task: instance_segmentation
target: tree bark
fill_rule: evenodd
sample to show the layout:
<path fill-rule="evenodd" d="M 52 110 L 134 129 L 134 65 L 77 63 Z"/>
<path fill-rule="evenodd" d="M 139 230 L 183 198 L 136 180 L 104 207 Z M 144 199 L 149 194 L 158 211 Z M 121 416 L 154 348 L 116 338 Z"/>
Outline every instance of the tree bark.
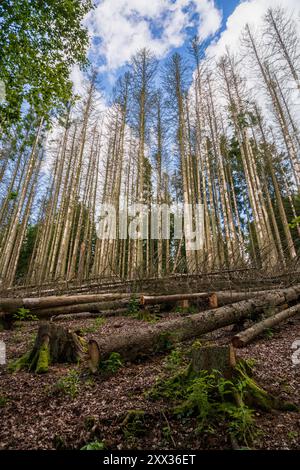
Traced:
<path fill-rule="evenodd" d="M 239 348 L 246 346 L 250 342 L 264 331 L 270 328 L 275 326 L 285 320 L 299 313 L 300 313 L 300 304 L 296 304 L 298 305 L 293 306 L 278 313 L 262 321 L 255 324 L 251 327 L 233 337 L 232 342 L 233 346 Z"/>
<path fill-rule="evenodd" d="M 190 315 L 182 319 L 178 319 L 149 326 L 147 329 L 139 330 L 133 330 L 125 334 L 115 335 L 90 342 L 89 347 L 89 351 L 98 347 L 98 352 L 99 360 L 105 360 L 113 352 L 119 353 L 123 359 L 131 361 L 141 356 L 147 356 L 170 348 L 173 344 L 198 337 L 211 331 L 230 325 L 243 319 L 254 313 L 260 312 L 268 306 L 273 306 L 296 300 L 300 297 L 300 285 L 291 288 L 283 289 L 282 290 L 267 294 L 263 297 L 256 297 L 250 300 L 245 300 L 229 306 L 226 306 L 196 314 Z"/>
<path fill-rule="evenodd" d="M 14 371 L 18 371 L 24 369 L 38 373 L 44 373 L 48 371 L 48 368 L 51 363 L 76 363 L 83 358 L 86 352 L 86 348 L 85 341 L 76 333 L 67 330 L 60 326 L 49 323 L 45 323 L 40 325 L 34 345 L 32 349 L 11 365 L 11 369 Z"/>
<path fill-rule="evenodd" d="M 122 300 L 127 301 L 130 299 L 130 294 L 120 293 L 122 294 L 117 293 L 113 294 L 90 294 L 86 295 L 64 296 L 54 296 L 38 298 L 17 298 L 13 299 L 9 298 L 5 299 L 0 299 L 0 309 L 6 312 L 15 312 L 19 308 L 24 308 L 32 310 L 48 309 L 62 307 L 96 303 L 118 301 L 122 303 Z"/>

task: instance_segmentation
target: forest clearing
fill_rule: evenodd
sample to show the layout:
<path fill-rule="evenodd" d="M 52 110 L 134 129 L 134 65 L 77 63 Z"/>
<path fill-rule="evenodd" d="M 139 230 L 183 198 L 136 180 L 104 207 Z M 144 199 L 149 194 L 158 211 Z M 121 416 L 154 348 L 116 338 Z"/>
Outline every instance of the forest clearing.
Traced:
<path fill-rule="evenodd" d="M 182 451 L 231 450 L 300 450 L 300 11 L 294 0 L 257 0 L 224 2 L 209 0 L 166 0 L 149 2 L 130 0 L 72 0 L 36 2 L 29 0 L 4 0 L 0 5 L 0 285 L 0 450 L 52 450 L 139 451 Z"/>
<path fill-rule="evenodd" d="M 174 412 L 182 400 L 177 395 L 176 387 L 166 388 L 166 395 L 159 395 L 158 388 L 186 370 L 195 352 L 208 348 L 220 348 L 231 343 L 240 332 L 265 317 L 268 321 L 278 315 L 278 311 L 288 311 L 289 304 L 297 306 L 300 287 L 281 288 L 285 295 L 276 299 L 279 293 L 271 285 L 265 292 L 254 290 L 235 292 L 235 288 L 240 282 L 227 273 L 227 282 L 217 281 L 221 284 L 231 284 L 231 290 L 222 290 L 209 295 L 190 293 L 189 281 L 176 285 L 176 292 L 181 289 L 182 294 L 170 294 L 170 287 L 166 287 L 168 296 L 108 293 L 68 296 L 64 295 L 26 299 L 16 297 L 8 299 L 26 306 L 30 300 L 36 304 L 25 321 L 18 319 L 0 334 L 7 346 L 7 352 L 15 365 L 33 346 L 41 320 L 38 316 L 46 310 L 36 308 L 52 301 L 66 303 L 67 298 L 86 308 L 87 297 L 98 297 L 98 303 L 91 303 L 94 312 L 62 314 L 54 309 L 50 321 L 43 325 L 76 333 L 88 346 L 80 361 L 64 357 L 50 362 L 47 370 L 28 371 L 28 367 L 1 371 L 1 410 L 6 425 L 0 433 L 1 449 L 81 449 L 88 445 L 110 450 L 137 449 L 230 449 L 248 445 L 257 449 L 297 449 L 299 429 L 299 375 L 296 367 L 292 365 L 292 343 L 299 338 L 300 330 L 299 312 L 272 328 L 266 328 L 243 348 L 235 350 L 236 357 L 252 365 L 251 375 L 265 391 L 278 399 L 281 405 L 288 402 L 292 409 L 269 409 L 259 404 L 249 422 L 238 424 L 236 438 L 231 435 L 228 417 L 216 423 L 213 414 L 200 432 L 198 415 L 193 411 L 194 403 L 185 415 Z M 194 317 L 200 329 L 204 329 L 204 319 L 197 319 L 200 314 L 209 319 L 221 309 L 234 306 L 237 312 L 239 303 L 243 304 L 244 321 L 236 319 L 238 327 L 233 325 L 234 319 L 228 320 L 228 325 L 217 329 L 210 324 L 206 327 L 207 333 L 199 334 L 195 331 L 182 343 L 182 330 L 190 317 Z M 172 331 L 171 325 L 180 321 L 179 337 L 165 334 Z M 95 353 L 92 346 L 99 343 L 101 361 L 95 363 Z M 153 342 L 153 332 L 158 326 L 160 342 Z M 120 313 L 119 301 L 110 299 L 121 297 L 123 309 Z M 250 312 L 246 312 L 246 302 L 251 304 Z M 147 341 L 147 335 L 151 334 L 151 345 Z M 105 310 L 109 301 L 110 310 Z M 254 298 L 262 300 L 256 304 Z M 196 284 L 201 285 L 202 278 Z"/>

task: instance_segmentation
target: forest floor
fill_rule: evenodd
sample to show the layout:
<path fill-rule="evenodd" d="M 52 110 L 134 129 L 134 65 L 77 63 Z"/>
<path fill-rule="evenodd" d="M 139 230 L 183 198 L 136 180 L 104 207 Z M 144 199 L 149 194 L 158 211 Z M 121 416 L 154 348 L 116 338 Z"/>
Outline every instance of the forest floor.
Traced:
<path fill-rule="evenodd" d="M 99 374 L 91 376 L 82 366 L 52 365 L 45 376 L 26 372 L 10 373 L 5 366 L 0 366 L 0 449 L 79 449 L 87 443 L 95 441 L 102 441 L 107 449 L 156 449 L 229 449 L 233 446 L 225 429 L 220 428 L 217 433 L 200 433 L 196 431 L 197 425 L 196 418 L 180 419 L 173 415 L 169 400 L 153 400 L 147 394 L 162 375 L 166 374 L 166 355 L 159 355 L 131 364 L 125 364 L 120 369 L 108 376 Z M 237 351 L 238 356 L 255 360 L 254 377 L 265 389 L 284 400 L 288 400 L 300 406 L 300 365 L 292 365 L 292 342 L 300 338 L 300 315 L 263 335 L 246 348 Z M 250 448 L 259 449 L 300 449 L 300 412 L 256 411 L 255 419 L 259 432 Z M 87 338 L 95 338 L 104 335 L 109 339 L 109 335 L 135 329 L 140 330 L 146 322 L 128 317 L 106 318 L 105 323 L 93 319 L 59 323 L 73 330 L 81 329 Z M 8 360 L 16 358 L 28 350 L 33 343 L 37 330 L 36 322 L 19 323 L 15 330 L 0 332 L 0 339 L 6 342 Z M 200 338 L 220 344 L 228 343 L 232 335 L 232 327 L 226 327 Z M 144 411 L 142 429 L 129 429 L 124 420 L 131 409 Z M 164 317 L 163 322 L 171 317 Z"/>

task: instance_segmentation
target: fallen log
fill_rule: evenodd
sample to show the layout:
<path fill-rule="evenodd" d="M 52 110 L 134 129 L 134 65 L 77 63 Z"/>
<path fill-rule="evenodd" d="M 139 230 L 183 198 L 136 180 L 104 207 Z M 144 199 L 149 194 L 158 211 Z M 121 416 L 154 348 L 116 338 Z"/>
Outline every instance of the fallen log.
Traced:
<path fill-rule="evenodd" d="M 52 321 L 68 321 L 85 319 L 92 318 L 106 317 L 122 315 L 126 313 L 127 309 L 125 308 L 123 309 L 109 310 L 98 312 L 89 312 L 75 313 L 63 314 L 55 316 L 50 320 Z"/>
<path fill-rule="evenodd" d="M 20 308 L 23 308 L 31 310 L 35 310 L 53 308 L 65 306 L 84 304 L 117 300 L 122 299 L 130 299 L 131 295 L 127 293 L 116 293 L 112 294 L 91 294 L 87 295 L 65 296 L 55 296 L 36 298 L 12 298 L 0 299 L 0 310 L 1 310 L 7 313 L 14 312 Z"/>
<path fill-rule="evenodd" d="M 51 308 L 35 310 L 34 313 L 38 318 L 48 318 L 52 316 L 58 315 L 79 313 L 86 312 L 97 313 L 101 313 L 108 310 L 117 310 L 121 308 L 126 311 L 126 307 L 128 304 L 128 299 L 118 300 L 120 301 L 108 302 L 103 302 L 80 304 L 76 305 L 76 304 L 63 307 L 62 306 Z"/>
<path fill-rule="evenodd" d="M 300 304 L 297 304 L 274 315 L 266 319 L 255 324 L 249 328 L 236 335 L 232 339 L 232 343 L 234 347 L 239 348 L 246 346 L 246 345 L 263 332 L 269 328 L 273 327 L 299 313 L 300 313 Z"/>
<path fill-rule="evenodd" d="M 190 315 L 183 318 L 147 326 L 147 329 L 137 330 L 132 330 L 128 333 L 120 335 L 112 335 L 108 337 L 97 340 L 91 340 L 89 344 L 89 352 L 93 351 L 93 355 L 97 363 L 109 357 L 112 352 L 116 352 L 120 354 L 124 360 L 133 360 L 140 356 L 145 356 L 168 349 L 178 342 L 195 338 L 204 334 L 222 327 L 230 325 L 244 318 L 262 311 L 268 306 L 273 306 L 296 300 L 300 297 L 300 285 L 289 288 L 267 294 L 263 297 L 259 296 L 255 298 L 228 305 L 196 314 Z M 93 363 L 91 370 L 98 366 Z M 96 348 L 98 351 L 98 357 L 95 353 Z"/>
<path fill-rule="evenodd" d="M 164 303 L 173 303 L 186 300 L 191 301 L 192 303 L 198 300 L 208 300 L 208 305 L 212 308 L 245 300 L 258 296 L 264 295 L 273 291 L 268 290 L 262 291 L 256 291 L 248 292 L 250 291 L 241 292 L 227 291 L 211 292 L 189 293 L 185 293 L 172 295 L 152 296 L 148 296 L 144 295 L 140 297 L 140 304 L 144 306 L 145 305 L 152 305 Z"/>
<path fill-rule="evenodd" d="M 190 293 L 170 295 L 156 296 L 146 296 L 144 295 L 140 297 L 140 304 L 143 305 L 152 305 L 164 303 L 168 303 L 181 301 L 186 300 L 190 300 L 207 299 L 211 294 L 206 292 L 203 292 L 199 293 Z"/>
<path fill-rule="evenodd" d="M 217 306 L 221 306 L 250 299 L 254 297 L 264 296 L 265 295 L 274 292 L 274 290 L 259 291 L 255 290 L 257 291 L 250 291 L 252 292 L 247 291 L 243 292 L 225 291 L 216 292 Z"/>

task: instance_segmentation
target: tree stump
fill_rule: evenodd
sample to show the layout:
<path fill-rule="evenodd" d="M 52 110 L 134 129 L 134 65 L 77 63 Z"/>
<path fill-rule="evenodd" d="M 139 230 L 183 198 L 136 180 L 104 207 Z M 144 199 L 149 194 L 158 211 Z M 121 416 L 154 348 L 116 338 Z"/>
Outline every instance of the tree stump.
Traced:
<path fill-rule="evenodd" d="M 62 327 L 52 323 L 44 323 L 39 328 L 38 333 L 32 350 L 24 354 L 21 358 L 14 362 L 11 366 L 11 371 L 17 371 L 24 369 L 38 373 L 43 373 L 47 372 L 50 364 L 59 363 L 76 363 L 82 359 L 86 352 L 86 347 L 85 340 L 77 333 L 72 332 Z"/>
<path fill-rule="evenodd" d="M 202 346 L 204 347 L 198 346 L 194 347 L 192 353 L 192 358 L 191 367 L 194 373 L 198 374 L 201 370 L 205 370 L 210 373 L 214 370 L 218 370 L 223 376 L 228 378 L 232 376 L 232 371 L 236 364 L 235 354 L 232 346 L 230 345 L 219 346 L 215 345 Z"/>

